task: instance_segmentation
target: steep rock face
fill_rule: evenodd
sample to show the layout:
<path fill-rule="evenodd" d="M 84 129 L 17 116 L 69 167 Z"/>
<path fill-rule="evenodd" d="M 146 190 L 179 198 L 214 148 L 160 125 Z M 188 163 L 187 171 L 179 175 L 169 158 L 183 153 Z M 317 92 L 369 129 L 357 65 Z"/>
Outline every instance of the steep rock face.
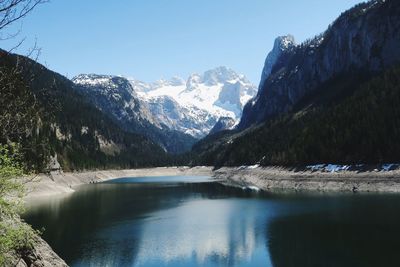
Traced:
<path fill-rule="evenodd" d="M 242 101 L 242 97 L 246 89 L 244 84 L 239 81 L 232 83 L 228 82 L 224 84 L 219 94 L 218 99 L 214 104 L 220 107 L 233 112 L 235 117 L 236 118 L 240 118 L 245 103 L 246 102 Z M 253 92 L 249 94 L 250 96 Z"/>
<path fill-rule="evenodd" d="M 153 116 L 161 119 L 161 123 L 170 128 L 185 132 L 199 138 L 203 137 L 208 134 L 220 117 L 230 117 L 239 120 L 245 103 L 256 94 L 257 88 L 248 81 L 244 75 L 238 74 L 232 70 L 226 67 L 220 67 L 207 71 L 203 74 L 192 74 L 185 83 L 183 79 L 176 77 L 169 81 L 162 80 L 152 84 L 144 84 L 143 89 L 136 85 L 143 83 L 131 79 L 133 86 L 143 101 L 149 103 Z M 172 98 L 175 102 L 174 107 L 174 119 L 165 115 L 169 113 Z M 176 113 L 180 113 L 179 117 Z"/>
<path fill-rule="evenodd" d="M 216 133 L 221 131 L 228 130 L 232 129 L 236 123 L 237 122 L 233 119 L 229 117 L 221 117 L 215 125 L 211 130 L 209 134 L 210 135 L 212 135 Z"/>
<path fill-rule="evenodd" d="M 148 122 L 154 125 L 159 126 L 152 116 L 146 103 L 142 102 L 137 96 L 132 86 L 128 80 L 122 77 L 106 75 L 87 74 L 82 74 L 72 79 L 72 80 L 77 86 L 76 88 L 93 102 L 97 108 L 107 113 L 111 113 L 113 117 L 120 121 L 127 121 L 127 123 L 135 123 L 140 124 L 136 127 Z"/>
<path fill-rule="evenodd" d="M 192 74 L 186 81 L 178 77 L 174 77 L 169 80 L 162 80 L 152 83 L 147 83 L 132 79 L 109 75 L 83 74 L 73 78 L 77 90 L 99 109 L 116 121 L 127 130 L 145 135 L 151 138 L 169 151 L 180 152 L 182 148 L 176 147 L 171 147 L 170 143 L 176 144 L 178 140 L 171 140 L 172 135 L 181 140 L 187 140 L 191 145 L 195 138 L 201 138 L 208 134 L 220 117 L 230 117 L 238 121 L 241 115 L 244 104 L 256 94 L 256 88 L 243 76 L 226 67 L 220 67 L 201 74 Z"/>
<path fill-rule="evenodd" d="M 87 74 L 82 74 L 72 79 L 76 89 L 82 94 L 96 107 L 128 131 L 145 135 L 160 145 L 167 151 L 173 153 L 179 153 L 189 150 L 195 140 L 192 136 L 176 131 L 172 128 L 166 127 L 163 121 L 153 115 L 147 102 L 141 100 L 137 95 L 134 88 L 142 87 L 146 90 L 146 84 L 138 82 L 132 85 L 130 81 L 125 78 L 121 77 L 106 75 Z M 172 111 L 166 114 L 173 115 Z"/>
<path fill-rule="evenodd" d="M 262 72 L 260 84 L 259 88 L 262 88 L 265 82 L 270 75 L 273 67 L 284 53 L 288 53 L 295 48 L 296 45 L 294 37 L 292 35 L 289 35 L 285 36 L 281 36 L 276 38 L 274 44 L 274 46 L 272 50 L 268 55 L 265 61 L 264 67 Z"/>
<path fill-rule="evenodd" d="M 325 33 L 290 49 L 280 55 L 272 67 L 265 66 L 265 81 L 261 84 L 257 96 L 246 104 L 238 129 L 244 129 L 250 126 L 267 120 L 289 111 L 304 97 L 311 93 L 325 82 L 343 73 L 353 73 L 357 76 L 361 73 L 372 73 L 380 71 L 400 61 L 400 2 L 393 0 L 376 0 L 360 4 L 342 14 L 329 28 Z M 271 68 L 271 73 L 267 74 Z"/>
<path fill-rule="evenodd" d="M 160 124 L 170 129 L 176 130 L 183 133 L 188 134 L 196 138 L 200 138 L 204 136 L 205 131 L 208 129 L 210 124 L 215 124 L 216 120 L 217 119 L 209 115 L 205 110 L 201 110 L 194 107 L 190 109 L 182 106 L 177 103 L 173 98 L 163 95 L 165 96 L 161 96 L 150 98 L 147 101 L 151 112 Z"/>

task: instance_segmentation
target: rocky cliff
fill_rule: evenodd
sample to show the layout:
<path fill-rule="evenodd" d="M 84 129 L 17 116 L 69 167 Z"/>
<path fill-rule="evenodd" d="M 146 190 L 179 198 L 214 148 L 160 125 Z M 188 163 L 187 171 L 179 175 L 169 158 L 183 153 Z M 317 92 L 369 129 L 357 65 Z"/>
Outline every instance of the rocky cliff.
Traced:
<path fill-rule="evenodd" d="M 210 135 L 226 130 L 230 130 L 235 126 L 236 122 L 235 120 L 229 117 L 221 117 L 215 125 L 211 130 L 209 134 Z"/>
<path fill-rule="evenodd" d="M 237 121 L 239 120 L 245 103 L 256 94 L 256 87 L 248 81 L 246 77 L 226 67 L 219 67 L 200 74 L 192 74 L 186 81 L 178 76 L 168 80 L 160 80 L 153 83 L 147 83 L 134 79 L 129 79 L 119 76 L 88 74 L 82 74 L 72 79 L 77 89 L 81 93 L 94 105 L 129 131 L 146 135 L 170 152 L 181 152 L 187 150 L 195 139 L 201 138 L 208 134 L 220 117 L 230 117 Z"/>
<path fill-rule="evenodd" d="M 282 48 L 282 37 L 276 40 L 274 49 L 267 59 L 258 93 L 253 99 L 246 104 L 238 129 L 244 129 L 252 125 L 260 123 L 290 111 L 301 100 L 316 90 L 324 90 L 320 85 L 344 73 L 356 76 L 362 73 L 376 73 L 399 62 L 400 58 L 400 2 L 393 0 L 375 0 L 360 4 L 345 12 L 322 34 L 299 45 L 294 44 L 293 38 L 285 38 L 287 46 Z"/>
<path fill-rule="evenodd" d="M 75 85 L 75 89 L 84 96 L 88 101 L 127 131 L 134 133 L 141 134 L 149 138 L 164 148 L 167 152 L 174 153 L 184 152 L 190 149 L 195 140 L 191 135 L 178 131 L 174 128 L 168 126 L 164 115 L 170 115 L 173 117 L 173 111 L 166 113 L 157 117 L 153 112 L 156 108 L 153 104 L 151 109 L 148 103 L 139 98 L 134 89 L 134 87 L 128 79 L 119 76 L 88 74 L 82 74 L 72 79 Z M 173 106 L 173 103 L 169 102 L 169 106 Z M 134 85 L 139 87 L 139 84 Z"/>
<path fill-rule="evenodd" d="M 239 126 L 232 131 L 225 131 L 203 139 L 193 147 L 193 152 L 198 156 L 193 163 L 219 166 L 261 165 L 280 165 L 289 166 L 328 163 L 343 164 L 353 164 L 366 163 L 371 164 L 397 162 L 400 157 L 400 148 L 398 144 L 400 124 L 400 86 L 400 2 L 393 0 L 376 0 L 360 4 L 342 14 L 336 21 L 331 24 L 326 32 L 297 46 L 292 37 L 281 37 L 276 40 L 274 49 L 267 57 L 258 94 L 246 104 Z"/>
<path fill-rule="evenodd" d="M 207 71 L 202 74 L 195 73 L 189 76 L 186 81 L 179 77 L 175 77 L 170 80 L 161 80 L 154 83 L 148 84 L 135 80 L 131 80 L 133 87 L 143 101 L 149 103 L 152 112 L 154 116 L 160 119 L 162 123 L 168 127 L 191 135 L 197 138 L 205 137 L 221 117 L 230 117 L 237 121 L 240 119 L 242 112 L 244 106 L 248 100 L 255 96 L 257 89 L 245 76 L 236 72 L 229 68 L 221 66 Z M 174 115 L 170 118 L 168 114 Z"/>

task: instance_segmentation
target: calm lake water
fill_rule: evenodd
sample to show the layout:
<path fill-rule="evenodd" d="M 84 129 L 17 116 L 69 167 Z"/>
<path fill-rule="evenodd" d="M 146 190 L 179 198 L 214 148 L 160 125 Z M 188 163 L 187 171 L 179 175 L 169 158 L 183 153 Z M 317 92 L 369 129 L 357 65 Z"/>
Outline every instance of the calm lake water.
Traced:
<path fill-rule="evenodd" d="M 226 187 L 213 182 L 206 177 L 181 177 L 124 178 L 101 184 L 83 186 L 79 191 L 67 197 L 47 199 L 43 202 L 30 203 L 24 218 L 37 229 L 44 229 L 43 237 L 66 262 L 72 266 L 255 266 L 333 266 L 400 266 L 400 195 L 346 194 L 337 195 L 277 194 L 261 193 Z"/>

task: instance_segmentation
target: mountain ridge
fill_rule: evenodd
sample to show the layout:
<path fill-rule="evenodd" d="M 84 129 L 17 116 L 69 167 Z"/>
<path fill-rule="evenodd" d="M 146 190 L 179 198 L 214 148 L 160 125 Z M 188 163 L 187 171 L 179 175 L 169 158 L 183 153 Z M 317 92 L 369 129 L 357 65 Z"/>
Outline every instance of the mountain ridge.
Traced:
<path fill-rule="evenodd" d="M 244 75 L 238 74 L 228 67 L 218 67 L 200 74 L 193 73 L 185 80 L 177 76 L 167 80 L 163 79 L 152 83 L 147 83 L 137 80 L 120 76 L 87 74 L 78 75 L 72 79 L 82 92 L 100 108 L 111 114 L 119 121 L 123 120 L 124 126 L 129 127 L 129 116 L 139 118 L 160 129 L 180 132 L 198 139 L 207 135 L 217 122 L 220 117 L 230 117 L 238 121 L 242 112 L 243 107 L 248 100 L 255 95 L 257 89 L 247 79 Z M 118 84 L 113 84 L 112 80 L 121 80 L 125 81 L 120 83 L 121 96 L 118 95 Z M 144 113 L 135 115 L 129 110 L 137 106 L 137 112 Z M 119 110 L 123 110 L 127 118 L 123 118 L 123 114 L 119 114 Z M 124 103 L 114 105 L 122 99 Z M 111 107 L 118 106 L 118 108 Z"/>
<path fill-rule="evenodd" d="M 97 168 L 133 168 L 147 166 L 155 166 L 167 164 L 171 158 L 164 152 L 162 148 L 145 136 L 126 132 L 100 111 L 86 101 L 82 95 L 74 89 L 74 84 L 70 80 L 63 76 L 26 57 L 0 50 L 0 68 L 2 75 L 0 82 L 2 90 L 2 112 L 6 112 L 9 106 L 14 111 L 13 106 L 18 105 L 20 114 L 25 114 L 24 117 L 15 116 L 20 132 L 1 132 L 0 141 L 5 143 L 14 142 L 18 143 L 24 148 L 23 156 L 29 170 L 44 172 L 50 171 L 56 166 L 68 171 Z M 1 118 L 7 117 L 2 113 Z M 8 95 L 5 90 L 10 90 Z M 28 120 L 22 120 L 25 116 Z"/>
<path fill-rule="evenodd" d="M 266 60 L 265 70 L 271 69 L 271 73 L 263 71 L 265 81 L 261 82 L 258 94 L 246 104 L 239 126 L 230 131 L 225 131 L 209 136 L 195 144 L 193 148 L 194 157 L 193 164 L 204 164 L 217 166 L 264 165 L 303 166 L 309 164 L 331 163 L 338 164 L 372 164 L 397 162 L 400 155 L 396 140 L 400 137 L 399 105 L 400 101 L 399 87 L 400 67 L 400 2 L 393 0 L 374 0 L 366 3 L 359 4 L 345 12 L 334 21 L 323 34 L 287 49 L 283 49 L 275 61 Z"/>
<path fill-rule="evenodd" d="M 273 67 L 269 76 L 261 83 L 256 97 L 244 107 L 243 115 L 238 128 L 243 129 L 291 111 L 294 105 L 304 97 L 324 82 L 348 71 L 357 72 L 378 72 L 396 63 L 400 58 L 400 53 L 398 46 L 400 39 L 399 5 L 394 1 L 375 0 L 360 4 L 345 12 L 331 24 L 324 33 L 293 47 L 280 55 Z"/>
<path fill-rule="evenodd" d="M 148 137 L 165 149 L 166 152 L 176 154 L 188 151 L 196 139 L 184 133 L 179 132 L 164 125 L 157 120 L 153 115 L 147 102 L 142 101 L 134 90 L 131 84 L 126 78 L 120 76 L 89 74 L 82 74 L 73 78 L 72 81 L 75 85 L 75 89 L 83 95 L 87 100 L 122 127 L 126 131 L 143 135 Z"/>

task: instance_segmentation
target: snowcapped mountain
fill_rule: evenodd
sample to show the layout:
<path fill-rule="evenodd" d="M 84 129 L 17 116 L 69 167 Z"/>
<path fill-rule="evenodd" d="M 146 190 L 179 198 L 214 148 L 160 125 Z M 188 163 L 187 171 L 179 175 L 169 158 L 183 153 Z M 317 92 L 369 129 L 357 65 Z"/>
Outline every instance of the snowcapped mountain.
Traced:
<path fill-rule="evenodd" d="M 247 80 L 245 76 L 237 73 L 226 67 L 220 67 L 207 71 L 203 74 L 193 74 L 188 78 L 186 82 L 181 78 L 175 77 L 170 80 L 163 80 L 150 84 L 131 79 L 130 82 L 140 98 L 144 101 L 148 103 L 153 114 L 164 124 L 173 129 L 179 130 L 199 138 L 204 136 L 209 133 L 220 117 L 228 117 L 233 118 L 236 122 L 240 119 L 243 108 L 247 101 L 256 95 L 258 89 Z M 179 108 L 181 116 L 176 116 Z M 175 117 L 166 115 L 174 113 Z"/>
<path fill-rule="evenodd" d="M 236 122 L 235 120 L 229 117 L 221 117 L 209 133 L 209 135 L 212 135 L 219 132 L 226 130 L 231 130 L 235 126 Z"/>
<path fill-rule="evenodd" d="M 193 136 L 181 132 L 167 126 L 152 113 L 148 103 L 143 101 L 138 97 L 132 84 L 125 78 L 117 76 L 89 74 L 82 74 L 72 79 L 75 85 L 75 89 L 79 92 L 94 106 L 116 122 L 124 129 L 130 132 L 138 133 L 146 136 L 157 143 L 167 151 L 173 153 L 179 153 L 189 150 L 196 140 Z M 138 84 L 142 89 L 146 86 Z"/>
<path fill-rule="evenodd" d="M 152 97 L 147 99 L 147 103 L 153 116 L 157 119 L 160 124 L 166 126 L 167 128 L 179 131 L 197 138 L 200 138 L 207 134 L 210 128 L 217 122 L 217 118 L 206 111 L 193 106 L 189 108 L 182 106 L 171 97 L 170 96 L 162 95 L 163 96 Z"/>
<path fill-rule="evenodd" d="M 82 74 L 72 79 L 77 88 L 92 104 L 122 125 L 127 130 L 144 134 L 150 137 L 169 151 L 177 151 L 181 149 L 174 147 L 170 147 L 170 143 L 177 144 L 177 140 L 171 140 L 172 135 L 182 140 L 186 138 L 189 144 L 194 142 L 181 135 L 193 138 L 201 138 L 208 134 L 221 117 L 230 117 L 236 124 L 242 115 L 243 105 L 257 93 L 256 87 L 243 76 L 226 67 L 219 67 L 201 74 L 192 74 L 187 80 L 177 77 L 167 80 L 162 80 L 152 83 L 146 83 L 141 81 L 118 76 L 87 74 Z"/>
<path fill-rule="evenodd" d="M 90 97 L 91 100 L 95 102 L 97 108 L 108 113 L 112 113 L 116 118 L 118 120 L 123 120 L 129 118 L 130 121 L 136 120 L 139 121 L 147 121 L 159 128 L 161 128 L 157 120 L 154 119 L 146 104 L 139 99 L 134 89 L 128 80 L 122 77 L 108 75 L 86 74 L 82 74 L 73 78 L 72 80 L 79 90 L 84 94 Z"/>

